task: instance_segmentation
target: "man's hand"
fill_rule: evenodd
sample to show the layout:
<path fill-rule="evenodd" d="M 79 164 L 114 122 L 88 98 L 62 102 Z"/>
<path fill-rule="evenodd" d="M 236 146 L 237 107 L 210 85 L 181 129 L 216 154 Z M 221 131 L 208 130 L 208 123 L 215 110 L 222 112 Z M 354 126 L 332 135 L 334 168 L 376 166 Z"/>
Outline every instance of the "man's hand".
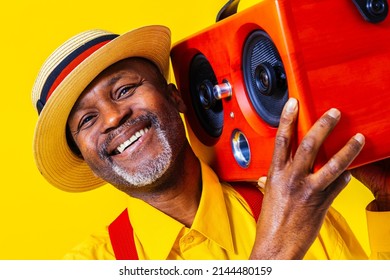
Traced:
<path fill-rule="evenodd" d="M 322 167 L 317 171 L 313 173 L 313 165 L 321 145 L 340 119 L 340 111 L 332 109 L 325 113 L 313 126 L 301 142 L 294 156 L 292 152 L 292 143 L 294 136 L 298 111 L 298 107 L 296 99 L 290 99 L 283 110 L 280 123 L 275 140 L 274 155 L 265 185 L 265 194 L 261 214 L 258 221 L 256 241 L 251 255 L 252 259 L 302 259 L 318 234 L 326 214 L 332 202 L 350 180 L 350 174 L 346 169 L 361 150 L 364 144 L 364 137 L 360 134 L 356 135 Z"/>
<path fill-rule="evenodd" d="M 384 160 L 373 163 L 351 170 L 352 175 L 360 181 L 367 187 L 371 190 L 375 198 L 375 203 L 371 204 L 369 210 L 378 211 L 390 211 L 390 158 L 385 160 Z"/>

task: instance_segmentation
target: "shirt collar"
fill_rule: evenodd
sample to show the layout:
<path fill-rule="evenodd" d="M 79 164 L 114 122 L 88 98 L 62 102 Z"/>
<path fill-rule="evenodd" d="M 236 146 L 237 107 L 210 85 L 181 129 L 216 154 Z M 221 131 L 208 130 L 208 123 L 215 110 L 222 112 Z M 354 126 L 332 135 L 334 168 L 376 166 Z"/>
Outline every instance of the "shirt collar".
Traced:
<path fill-rule="evenodd" d="M 199 207 L 193 223 L 192 228 L 198 231 L 211 240 L 212 240 L 227 250 L 234 251 L 233 239 L 232 238 L 231 229 L 224 196 L 221 183 L 216 175 L 209 166 L 201 162 L 202 171 L 203 189 Z"/>
<path fill-rule="evenodd" d="M 170 252 L 180 232 L 185 226 L 152 206 L 139 199 L 130 197 L 128 207 L 130 219 L 136 235 L 140 241 L 147 258 L 154 259 L 166 259 Z M 201 233 L 209 239 L 214 241 L 226 250 L 234 251 L 234 247 L 231 233 L 231 229 L 224 199 L 222 187 L 215 173 L 205 164 L 201 162 L 202 178 L 202 194 L 198 210 L 191 228 Z"/>
<path fill-rule="evenodd" d="M 128 209 L 130 220 L 136 236 L 142 245 L 142 249 L 145 253 L 147 259 L 162 260 L 167 259 L 177 237 L 184 225 L 143 201 L 142 200 L 130 197 Z"/>

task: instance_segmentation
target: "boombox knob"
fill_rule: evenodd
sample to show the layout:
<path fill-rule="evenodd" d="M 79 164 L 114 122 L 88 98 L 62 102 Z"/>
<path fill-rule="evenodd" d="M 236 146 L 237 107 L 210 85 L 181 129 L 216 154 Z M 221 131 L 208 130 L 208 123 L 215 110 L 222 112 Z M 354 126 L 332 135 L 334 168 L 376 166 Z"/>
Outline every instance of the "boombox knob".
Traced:
<path fill-rule="evenodd" d="M 232 88 L 228 81 L 223 80 L 225 81 L 224 82 L 220 84 L 214 85 L 208 80 L 204 80 L 200 85 L 198 90 L 200 103 L 201 103 L 202 107 L 207 110 L 213 108 L 217 100 L 221 100 L 225 98 L 228 98 L 232 96 Z"/>
<path fill-rule="evenodd" d="M 229 82 L 225 80 L 224 79 L 223 83 L 215 85 L 213 88 L 213 94 L 216 99 L 219 100 L 226 98 L 228 98 L 232 96 L 232 88 Z"/>

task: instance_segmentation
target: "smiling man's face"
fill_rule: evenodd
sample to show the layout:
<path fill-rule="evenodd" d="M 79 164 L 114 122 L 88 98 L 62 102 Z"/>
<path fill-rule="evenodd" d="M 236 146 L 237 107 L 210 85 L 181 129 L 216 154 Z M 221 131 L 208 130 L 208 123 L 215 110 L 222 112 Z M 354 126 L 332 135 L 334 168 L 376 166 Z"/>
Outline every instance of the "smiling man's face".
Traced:
<path fill-rule="evenodd" d="M 186 141 L 184 126 L 179 113 L 185 110 L 177 101 L 179 97 L 175 88 L 167 84 L 162 76 L 154 65 L 145 59 L 131 58 L 119 62 L 106 69 L 85 89 L 75 104 L 68 118 L 68 126 L 74 141 L 84 159 L 96 175 L 122 190 L 147 186 L 152 186 L 162 179 L 172 166 L 177 156 L 182 150 Z"/>

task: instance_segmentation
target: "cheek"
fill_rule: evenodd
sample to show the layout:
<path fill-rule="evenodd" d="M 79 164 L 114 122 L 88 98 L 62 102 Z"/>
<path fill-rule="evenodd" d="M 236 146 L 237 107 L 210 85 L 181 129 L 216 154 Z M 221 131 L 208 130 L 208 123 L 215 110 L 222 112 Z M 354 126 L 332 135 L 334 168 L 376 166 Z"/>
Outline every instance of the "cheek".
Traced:
<path fill-rule="evenodd" d="M 75 141 L 83 157 L 87 162 L 94 158 L 98 157 L 97 145 L 95 144 L 97 143 L 94 137 L 88 136 L 90 135 L 86 136 L 83 135 L 76 138 Z"/>
<path fill-rule="evenodd" d="M 173 139 L 173 143 L 171 143 L 175 146 L 180 146 L 186 139 L 186 134 L 184 124 L 182 118 L 174 109 L 168 113 L 163 117 L 164 119 L 163 124 L 164 122 L 164 129 L 169 136 L 170 139 Z"/>

